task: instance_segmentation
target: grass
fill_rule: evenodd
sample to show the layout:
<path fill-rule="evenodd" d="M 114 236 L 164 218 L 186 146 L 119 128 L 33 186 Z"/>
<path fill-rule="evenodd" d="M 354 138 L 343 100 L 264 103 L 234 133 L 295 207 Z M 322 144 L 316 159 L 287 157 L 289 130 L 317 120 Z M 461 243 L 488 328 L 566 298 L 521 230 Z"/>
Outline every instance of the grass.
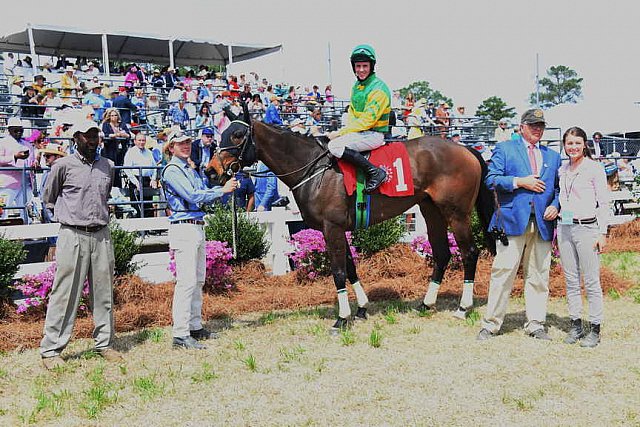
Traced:
<path fill-rule="evenodd" d="M 622 278 L 630 280 L 635 283 L 640 285 L 640 253 L 634 252 L 614 252 L 612 253 L 606 253 L 601 255 L 602 264 L 608 267 Z"/>
<path fill-rule="evenodd" d="M 479 344 L 475 339 L 479 326 L 451 320 L 451 312 L 444 309 L 425 319 L 387 302 L 371 304 L 370 319 L 331 337 L 327 332 L 334 320 L 311 313 L 279 313 L 267 325 L 256 321 L 261 314 L 231 320 L 219 339 L 200 352 L 181 352 L 153 342 L 153 335 L 166 340 L 169 329 L 159 329 L 162 333 L 144 332 L 146 338 L 140 341 L 141 331 L 120 335 L 115 344 L 127 357 L 126 367 L 106 362 L 103 358 L 84 357 L 91 340 L 74 340 L 63 354 L 69 368 L 52 374 L 41 368 L 37 349 L 6 353 L 2 358 L 0 382 L 0 425 L 190 425 L 204 422 L 210 425 L 566 425 L 570 407 L 572 425 L 637 425 L 640 418 L 636 397 L 640 394 L 640 361 L 632 348 L 640 348 L 640 305 L 627 295 L 605 299 L 607 319 L 601 344 L 594 351 L 562 344 L 568 322 L 566 301 L 558 299 L 549 302 L 548 326 L 554 342 L 540 343 L 523 335 L 524 305 L 511 300 L 501 336 Z M 393 313 L 396 323 L 388 323 L 387 314 Z M 480 317 L 486 309 L 480 305 L 476 310 Z"/>

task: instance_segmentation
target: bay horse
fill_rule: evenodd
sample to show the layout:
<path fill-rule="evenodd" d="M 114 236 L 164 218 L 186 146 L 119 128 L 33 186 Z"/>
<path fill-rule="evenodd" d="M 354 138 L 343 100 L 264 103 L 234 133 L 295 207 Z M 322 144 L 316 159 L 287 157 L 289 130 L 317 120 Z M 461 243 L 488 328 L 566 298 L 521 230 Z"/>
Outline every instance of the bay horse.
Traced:
<path fill-rule="evenodd" d="M 323 233 L 331 265 L 331 272 L 338 292 L 339 312 L 333 331 L 346 327 L 351 316 L 346 290 L 346 278 L 352 283 L 357 299 L 358 309 L 354 319 L 366 319 L 367 296 L 360 283 L 344 232 L 354 230 L 356 194 L 348 196 L 343 183 L 343 173 L 328 153 L 326 142 L 299 134 L 287 129 L 256 121 L 229 128 L 230 136 L 223 140 L 206 168 L 207 173 L 216 173 L 221 185 L 243 166 L 251 165 L 259 158 L 291 189 L 306 225 Z M 439 287 L 451 256 L 447 232 L 451 228 L 460 249 L 464 271 L 463 293 L 457 317 L 463 318 L 473 304 L 473 286 L 479 252 L 474 242 L 470 223 L 472 211 L 476 207 L 490 250 L 495 251 L 495 242 L 490 237 L 487 228 L 494 209 L 492 194 L 483 183 L 488 168 L 477 151 L 434 136 L 426 136 L 404 142 L 409 155 L 414 186 L 414 195 L 405 197 L 390 197 L 376 193 L 371 195 L 370 208 L 370 224 L 375 224 L 400 215 L 417 203 L 427 224 L 428 238 L 433 250 L 434 266 L 427 293 L 418 310 L 427 310 L 434 307 Z"/>

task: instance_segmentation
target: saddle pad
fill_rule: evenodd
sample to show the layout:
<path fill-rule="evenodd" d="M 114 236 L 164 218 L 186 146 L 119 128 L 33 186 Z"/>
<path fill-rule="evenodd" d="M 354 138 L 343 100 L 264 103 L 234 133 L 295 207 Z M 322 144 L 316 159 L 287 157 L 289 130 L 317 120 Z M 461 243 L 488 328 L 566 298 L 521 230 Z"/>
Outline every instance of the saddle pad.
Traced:
<path fill-rule="evenodd" d="M 372 151 L 369 160 L 373 165 L 386 169 L 387 175 L 387 179 L 377 190 L 381 194 L 392 197 L 402 197 L 414 195 L 414 188 L 409 158 L 405 145 L 401 142 L 392 142 Z M 355 192 L 357 179 L 355 166 L 350 163 L 340 159 L 339 158 L 338 163 L 343 174 L 344 178 L 344 183 L 347 194 L 350 196 Z"/>

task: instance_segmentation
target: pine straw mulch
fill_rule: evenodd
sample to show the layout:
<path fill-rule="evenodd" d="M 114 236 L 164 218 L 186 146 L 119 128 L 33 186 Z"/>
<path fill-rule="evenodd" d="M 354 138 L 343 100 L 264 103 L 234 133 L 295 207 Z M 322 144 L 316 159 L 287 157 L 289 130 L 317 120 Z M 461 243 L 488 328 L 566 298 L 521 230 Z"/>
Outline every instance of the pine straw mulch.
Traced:
<path fill-rule="evenodd" d="M 251 262 L 233 269 L 230 281 L 234 287 L 224 292 L 205 291 L 203 306 L 203 318 L 208 319 L 234 316 L 250 312 L 261 312 L 284 309 L 293 310 L 335 303 L 336 295 L 332 277 L 323 277 L 310 282 L 299 282 L 294 272 L 283 276 L 269 276 L 260 262 Z M 373 301 L 400 299 L 410 300 L 420 298 L 424 295 L 431 271 L 430 267 L 406 245 L 397 245 L 360 262 L 358 271 L 369 297 Z M 116 331 L 121 332 L 132 331 L 148 327 L 171 325 L 171 309 L 173 286 L 172 282 L 156 285 L 145 282 L 136 276 L 127 276 L 119 279 L 115 286 L 115 309 Z M 14 306 L 0 306 L 0 351 L 37 347 L 41 338 L 44 319 L 44 310 L 26 315 L 16 315 Z M 615 227 L 611 232 L 607 252 L 636 251 L 640 244 L 640 219 L 630 223 Z M 476 275 L 475 296 L 479 299 L 486 299 L 492 260 L 491 256 L 483 256 L 479 261 Z M 440 297 L 457 297 L 461 294 L 462 270 L 449 270 L 440 288 Z M 604 266 L 601 270 L 601 281 L 605 294 L 610 288 L 622 293 L 634 286 L 632 282 L 620 278 Z M 550 296 L 555 297 L 564 296 L 565 285 L 561 267 L 552 268 L 550 280 Z M 77 319 L 74 333 L 74 337 L 91 337 L 93 326 L 91 316 L 81 316 Z M 514 285 L 513 294 L 520 296 L 523 292 L 523 283 L 521 275 Z"/>

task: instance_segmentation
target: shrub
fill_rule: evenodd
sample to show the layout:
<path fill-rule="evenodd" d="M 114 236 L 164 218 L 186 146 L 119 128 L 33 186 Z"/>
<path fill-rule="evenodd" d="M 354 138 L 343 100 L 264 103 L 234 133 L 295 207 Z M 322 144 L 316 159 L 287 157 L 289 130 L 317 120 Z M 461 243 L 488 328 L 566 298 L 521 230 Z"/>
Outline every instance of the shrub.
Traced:
<path fill-rule="evenodd" d="M 237 233 L 237 258 L 230 262 L 235 263 L 247 261 L 253 259 L 262 259 L 267 253 L 270 246 L 266 238 L 266 226 L 251 218 L 243 212 L 238 212 Z M 230 208 L 217 204 L 207 210 L 211 213 L 206 216 L 205 234 L 207 241 L 213 241 L 226 242 L 230 248 L 233 242 L 232 233 L 232 212 Z"/>
<path fill-rule="evenodd" d="M 24 275 L 21 279 L 17 281 L 14 287 L 22 292 L 25 297 L 19 304 L 17 308 L 17 313 L 26 313 L 30 308 L 41 307 L 45 308 L 48 303 L 49 295 L 53 285 L 57 265 L 54 261 L 44 272 L 33 275 Z M 82 292 L 82 295 L 79 307 L 79 311 L 83 312 L 87 310 L 88 302 L 86 298 L 89 293 L 89 285 L 88 280 L 85 280 Z"/>
<path fill-rule="evenodd" d="M 227 280 L 228 275 L 231 271 L 231 266 L 228 264 L 232 257 L 232 251 L 226 242 L 214 241 L 207 241 L 205 246 L 206 256 L 206 268 L 205 285 L 214 289 L 227 289 L 231 287 Z M 170 249 L 170 257 L 169 270 L 176 278 L 176 268 L 174 251 Z"/>
<path fill-rule="evenodd" d="M 364 255 L 371 255 L 389 247 L 399 242 L 402 237 L 406 232 L 402 217 L 398 216 L 365 229 L 356 230 L 353 234 L 353 245 L 357 247 L 360 253 Z"/>
<path fill-rule="evenodd" d="M 477 213 L 474 209 L 471 216 L 471 226 L 473 238 L 476 245 L 479 251 L 481 251 L 487 248 L 485 236 L 482 224 Z"/>
<path fill-rule="evenodd" d="M 111 233 L 111 237 L 114 250 L 115 262 L 115 275 L 117 276 L 134 273 L 140 268 L 140 263 L 132 261 L 133 256 L 140 252 L 141 245 L 138 241 L 138 236 L 136 232 L 129 232 L 123 229 L 115 222 L 111 222 L 109 225 Z"/>
<path fill-rule="evenodd" d="M 413 239 L 410 245 L 415 252 L 429 259 L 433 260 L 433 250 L 427 236 L 421 235 Z M 448 241 L 451 254 L 450 266 L 453 268 L 459 268 L 462 264 L 462 260 L 460 250 L 452 232 L 448 232 Z"/>
<path fill-rule="evenodd" d="M 10 286 L 12 285 L 14 276 L 18 270 L 19 265 L 26 257 L 26 253 L 23 242 L 6 239 L 4 237 L 0 237 L 0 299 L 8 298 L 10 291 Z"/>
<path fill-rule="evenodd" d="M 319 276 L 327 276 L 331 273 L 330 262 L 326 249 L 326 243 L 323 235 L 321 231 L 310 229 L 305 229 L 291 236 L 289 243 L 293 245 L 294 250 L 287 254 L 292 260 L 296 269 L 296 273 L 300 279 L 314 279 Z M 351 246 L 352 240 L 351 233 L 347 231 L 346 236 L 350 246 L 350 250 L 354 261 L 358 259 L 358 254 L 355 247 Z"/>

